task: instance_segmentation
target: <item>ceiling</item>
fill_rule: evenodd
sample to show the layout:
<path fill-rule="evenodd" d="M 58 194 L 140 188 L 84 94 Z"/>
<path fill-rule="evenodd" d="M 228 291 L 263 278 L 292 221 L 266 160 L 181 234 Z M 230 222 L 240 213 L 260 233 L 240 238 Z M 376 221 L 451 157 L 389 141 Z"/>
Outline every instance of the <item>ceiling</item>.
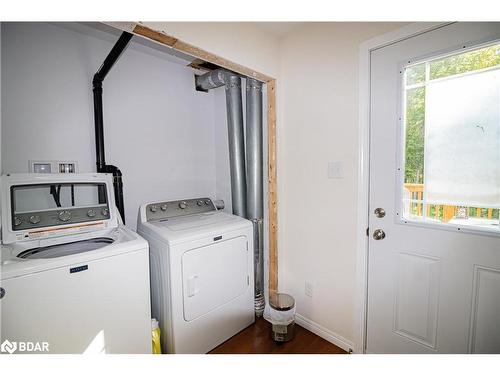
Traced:
<path fill-rule="evenodd" d="M 291 32 L 301 27 L 306 22 L 256 22 L 255 25 L 265 31 L 272 34 L 276 37 L 280 38 L 285 36 Z"/>

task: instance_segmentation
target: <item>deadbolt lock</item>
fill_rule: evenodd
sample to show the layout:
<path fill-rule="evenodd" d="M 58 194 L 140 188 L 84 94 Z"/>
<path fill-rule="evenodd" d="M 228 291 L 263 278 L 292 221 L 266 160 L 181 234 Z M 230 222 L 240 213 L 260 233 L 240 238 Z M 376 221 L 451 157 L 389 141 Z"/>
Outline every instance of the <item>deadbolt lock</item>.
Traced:
<path fill-rule="evenodd" d="M 376 229 L 373 233 L 373 238 L 376 240 L 381 240 L 385 238 L 385 232 L 381 229 Z"/>
<path fill-rule="evenodd" d="M 379 207 L 374 210 L 374 214 L 379 218 L 383 218 L 384 217 L 386 213 L 384 209 Z"/>

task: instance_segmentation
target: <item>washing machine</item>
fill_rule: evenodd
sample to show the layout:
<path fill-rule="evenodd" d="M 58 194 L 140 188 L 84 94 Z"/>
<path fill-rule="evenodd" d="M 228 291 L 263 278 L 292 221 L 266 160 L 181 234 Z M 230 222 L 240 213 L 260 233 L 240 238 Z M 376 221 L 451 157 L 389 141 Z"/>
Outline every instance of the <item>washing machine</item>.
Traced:
<path fill-rule="evenodd" d="M 162 333 L 162 353 L 206 353 L 254 322 L 253 231 L 251 221 L 217 210 L 212 200 L 208 198 L 182 200 L 148 203 L 140 206 L 138 218 L 138 233 L 148 240 L 150 247 L 150 257 L 152 316 L 159 320 Z"/>
<path fill-rule="evenodd" d="M 151 328 L 148 243 L 138 235 L 122 225 L 114 203 L 112 176 L 107 174 L 10 174 L 1 177 L 1 199 L 2 245 L 0 251 L 0 332 L 1 352 L 21 353 L 151 353 Z"/>

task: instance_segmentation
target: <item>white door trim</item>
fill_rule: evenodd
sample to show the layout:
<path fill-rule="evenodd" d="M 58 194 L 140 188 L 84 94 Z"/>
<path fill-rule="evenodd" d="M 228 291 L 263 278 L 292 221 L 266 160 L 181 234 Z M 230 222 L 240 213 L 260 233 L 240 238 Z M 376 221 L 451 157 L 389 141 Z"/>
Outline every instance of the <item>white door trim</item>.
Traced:
<path fill-rule="evenodd" d="M 368 238 L 365 232 L 368 226 L 369 184 L 369 141 L 370 119 L 370 55 L 371 51 L 426 32 L 451 24 L 453 22 L 419 22 L 410 24 L 401 28 L 365 41 L 359 46 L 359 96 L 358 100 L 359 106 L 359 118 L 358 129 L 359 133 L 358 156 L 358 166 L 357 223 L 356 268 L 356 297 L 354 331 L 354 353 L 365 353 L 367 308 L 368 249 Z"/>

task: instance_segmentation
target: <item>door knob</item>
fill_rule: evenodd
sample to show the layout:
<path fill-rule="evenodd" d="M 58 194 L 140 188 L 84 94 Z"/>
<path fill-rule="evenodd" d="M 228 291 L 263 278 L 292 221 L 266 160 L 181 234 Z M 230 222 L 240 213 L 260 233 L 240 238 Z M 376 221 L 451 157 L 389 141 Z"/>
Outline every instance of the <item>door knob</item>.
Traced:
<path fill-rule="evenodd" d="M 383 218 L 384 217 L 386 213 L 384 209 L 379 207 L 374 210 L 374 214 L 379 218 Z"/>
<path fill-rule="evenodd" d="M 373 233 L 373 238 L 376 240 L 381 240 L 385 238 L 385 232 L 381 229 L 376 229 Z"/>

